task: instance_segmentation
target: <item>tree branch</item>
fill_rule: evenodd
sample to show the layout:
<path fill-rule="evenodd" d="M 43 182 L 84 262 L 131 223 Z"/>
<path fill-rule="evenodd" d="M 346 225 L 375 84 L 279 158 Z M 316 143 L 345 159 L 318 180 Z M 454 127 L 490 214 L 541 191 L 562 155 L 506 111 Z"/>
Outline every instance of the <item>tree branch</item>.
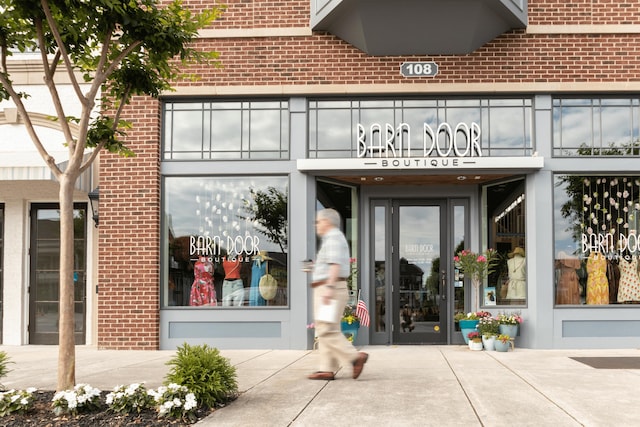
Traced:
<path fill-rule="evenodd" d="M 83 104 L 87 104 L 87 100 L 83 95 L 74 73 L 74 69 L 62 40 L 56 23 L 51 14 L 51 11 L 49 7 L 48 0 L 41 0 L 41 4 L 51 31 L 56 41 L 58 49 L 59 50 L 66 67 L 69 78 L 78 98 Z"/>
<path fill-rule="evenodd" d="M 66 117 L 53 77 L 53 73 L 52 68 L 49 64 L 43 27 L 41 19 L 36 19 L 35 22 L 36 32 L 43 65 L 44 73 L 45 74 L 44 81 L 50 92 L 60 125 L 61 129 L 68 144 L 71 153 L 75 152 L 75 142 L 69 126 Z"/>

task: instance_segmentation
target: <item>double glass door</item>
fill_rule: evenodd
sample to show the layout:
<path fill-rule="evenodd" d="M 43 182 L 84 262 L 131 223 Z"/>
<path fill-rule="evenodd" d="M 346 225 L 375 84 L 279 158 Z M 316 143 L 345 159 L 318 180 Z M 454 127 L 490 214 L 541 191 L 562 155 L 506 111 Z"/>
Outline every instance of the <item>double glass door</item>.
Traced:
<path fill-rule="evenodd" d="M 373 344 L 446 344 L 448 340 L 448 329 L 453 323 L 449 314 L 453 309 L 453 302 L 449 303 L 450 298 L 459 297 L 454 289 L 452 280 L 448 277 L 453 256 L 449 237 L 456 219 L 449 221 L 449 203 L 446 199 L 428 200 L 395 200 L 371 200 L 372 252 L 374 259 L 375 303 L 371 336 Z"/>

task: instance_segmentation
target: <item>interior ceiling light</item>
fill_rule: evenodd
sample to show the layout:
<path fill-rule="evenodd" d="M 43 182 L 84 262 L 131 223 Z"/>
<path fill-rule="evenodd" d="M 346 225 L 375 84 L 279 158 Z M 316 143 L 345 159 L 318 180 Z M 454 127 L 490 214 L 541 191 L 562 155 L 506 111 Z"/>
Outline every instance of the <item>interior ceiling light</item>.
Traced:
<path fill-rule="evenodd" d="M 375 181 L 379 182 L 384 180 L 384 178 L 380 176 L 376 176 L 378 177 L 374 177 L 374 181 Z"/>
<path fill-rule="evenodd" d="M 465 176 L 459 176 L 458 175 L 457 180 L 462 181 L 466 180 L 468 178 Z"/>
<path fill-rule="evenodd" d="M 483 177 L 479 176 L 475 176 L 474 179 L 477 180 L 481 179 Z"/>
<path fill-rule="evenodd" d="M 362 181 L 366 181 L 368 179 L 365 177 L 360 177 L 361 182 Z"/>

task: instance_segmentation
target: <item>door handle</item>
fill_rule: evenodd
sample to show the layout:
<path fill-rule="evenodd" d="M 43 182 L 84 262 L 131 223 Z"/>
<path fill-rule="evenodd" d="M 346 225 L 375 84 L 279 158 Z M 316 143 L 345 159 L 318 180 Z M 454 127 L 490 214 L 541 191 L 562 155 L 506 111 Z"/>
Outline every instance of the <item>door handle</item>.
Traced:
<path fill-rule="evenodd" d="M 446 272 L 447 271 L 443 270 L 441 272 L 441 285 L 440 294 L 441 300 L 446 300 L 446 288 L 447 290 L 446 281 Z"/>

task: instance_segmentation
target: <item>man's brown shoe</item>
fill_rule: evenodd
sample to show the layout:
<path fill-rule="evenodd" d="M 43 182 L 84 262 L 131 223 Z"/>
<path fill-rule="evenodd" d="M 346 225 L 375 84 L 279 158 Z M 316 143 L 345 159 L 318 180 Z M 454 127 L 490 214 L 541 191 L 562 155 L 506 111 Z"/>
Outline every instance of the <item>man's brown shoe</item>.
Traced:
<path fill-rule="evenodd" d="M 324 372 L 318 371 L 308 375 L 308 379 L 315 380 L 328 380 L 326 381 L 334 380 L 334 374 L 331 372 Z"/>
<path fill-rule="evenodd" d="M 353 363 L 353 379 L 357 379 L 360 375 L 363 369 L 364 365 L 367 361 L 369 356 L 368 354 L 363 352 L 359 352 L 358 357 Z"/>

